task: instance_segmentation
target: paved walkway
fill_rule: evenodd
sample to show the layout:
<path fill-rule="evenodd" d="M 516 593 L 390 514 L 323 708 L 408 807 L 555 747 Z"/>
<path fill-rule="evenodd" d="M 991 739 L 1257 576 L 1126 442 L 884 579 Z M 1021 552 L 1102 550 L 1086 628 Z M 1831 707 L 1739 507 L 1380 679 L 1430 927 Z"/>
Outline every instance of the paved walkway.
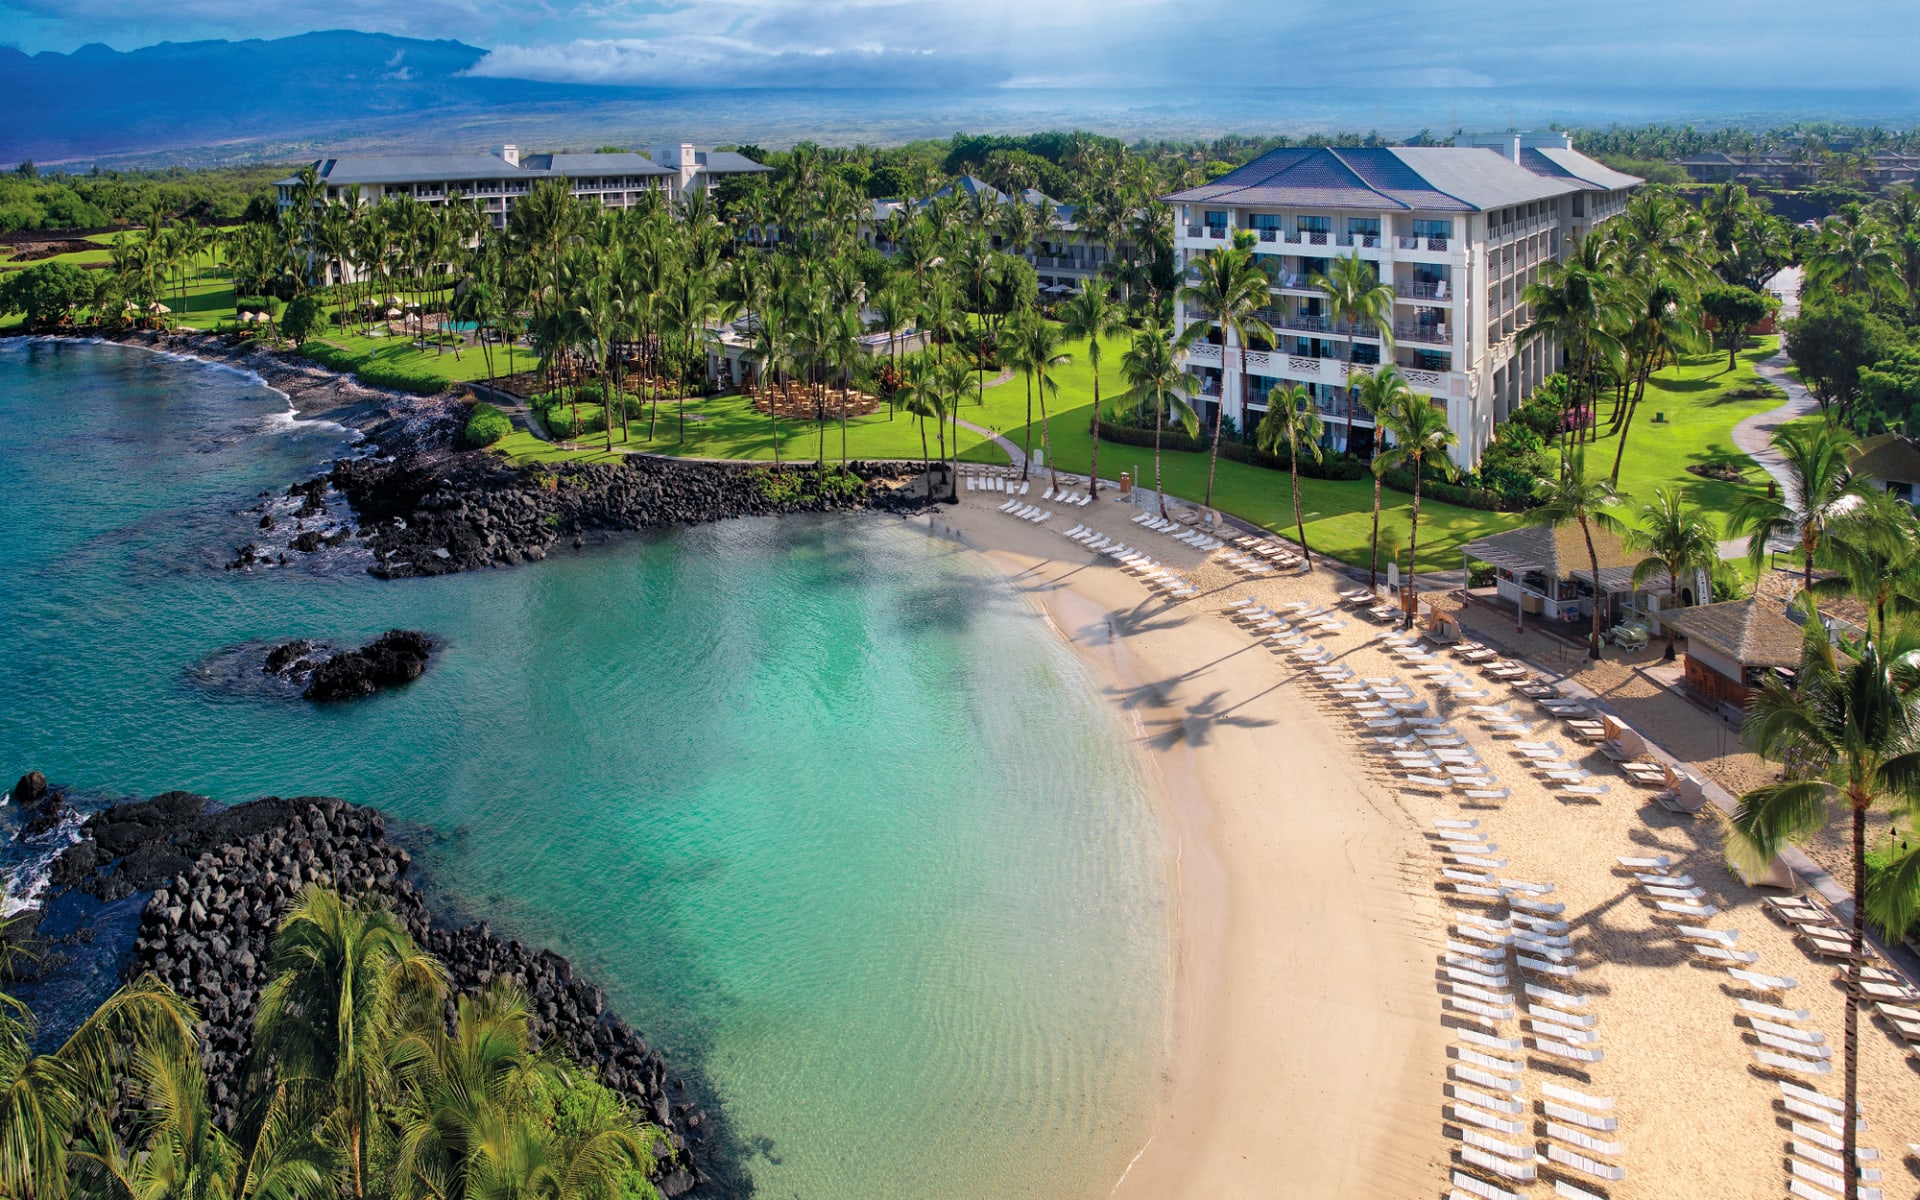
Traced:
<path fill-rule="evenodd" d="M 1010 439 L 991 430 L 961 419 L 955 418 L 955 423 L 961 427 L 977 433 L 995 442 L 1008 456 L 1013 467 L 1024 468 L 1027 460 L 1023 451 Z"/>
<path fill-rule="evenodd" d="M 1783 425 L 1818 411 L 1818 402 L 1805 387 L 1787 373 L 1789 360 L 1784 348 L 1755 366 L 1760 378 L 1781 388 L 1788 397 L 1785 403 L 1774 409 L 1748 417 L 1734 426 L 1731 436 L 1736 447 L 1748 454 L 1778 482 L 1783 492 L 1788 488 L 1789 480 L 1780 456 L 1771 445 L 1772 435 Z"/>

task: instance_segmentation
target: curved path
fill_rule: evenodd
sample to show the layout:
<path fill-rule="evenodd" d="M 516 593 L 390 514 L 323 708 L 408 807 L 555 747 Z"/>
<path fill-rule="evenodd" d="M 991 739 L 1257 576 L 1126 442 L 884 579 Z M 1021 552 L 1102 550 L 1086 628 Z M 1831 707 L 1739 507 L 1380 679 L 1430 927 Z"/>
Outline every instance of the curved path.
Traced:
<path fill-rule="evenodd" d="M 955 417 L 955 423 L 961 427 L 972 431 L 995 442 L 1009 457 L 1012 466 L 1016 468 L 1025 468 L 1026 456 L 1020 448 L 1008 438 L 991 430 Z"/>
<path fill-rule="evenodd" d="M 1784 346 L 1772 356 L 1756 364 L 1756 373 L 1765 380 L 1781 388 L 1789 398 L 1777 408 L 1745 418 L 1732 429 L 1731 436 L 1734 445 L 1753 458 L 1785 490 L 1789 482 L 1781 458 L 1771 445 L 1772 436 L 1781 426 L 1817 411 L 1818 403 L 1802 384 L 1787 374 L 1788 358 Z"/>

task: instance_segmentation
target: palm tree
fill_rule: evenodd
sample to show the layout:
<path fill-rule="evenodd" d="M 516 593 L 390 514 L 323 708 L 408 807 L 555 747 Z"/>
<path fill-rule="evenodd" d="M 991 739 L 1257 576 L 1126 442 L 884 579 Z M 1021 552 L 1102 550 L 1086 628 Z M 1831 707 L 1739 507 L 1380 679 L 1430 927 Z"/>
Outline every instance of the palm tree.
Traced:
<path fill-rule="evenodd" d="M 1884 801 L 1899 813 L 1920 803 L 1920 637 L 1906 627 L 1887 637 L 1847 641 L 1837 648 L 1824 632 L 1811 598 L 1805 599 L 1807 639 L 1794 686 L 1770 676 L 1750 704 L 1743 732 L 1748 745 L 1768 759 L 1792 765 L 1787 779 L 1743 793 L 1729 825 L 1728 856 L 1745 868 L 1764 868 L 1784 845 L 1802 840 L 1826 826 L 1835 807 L 1844 806 L 1851 818 L 1852 911 L 1843 1048 L 1842 1156 L 1850 1180 L 1857 1169 L 1858 1035 L 1865 920 L 1870 912 L 1891 935 L 1905 929 L 1914 916 L 1920 852 L 1911 852 L 1869 886 L 1865 834 L 1869 812 Z"/>
<path fill-rule="evenodd" d="M 1710 569 L 1718 559 L 1718 543 L 1710 526 L 1698 515 L 1688 511 L 1677 488 L 1659 488 L 1652 501 L 1641 505 L 1639 526 L 1627 530 L 1622 539 L 1626 549 L 1646 553 L 1633 570 L 1632 585 L 1637 591 L 1658 574 L 1667 576 L 1667 609 L 1678 608 L 1679 579 Z M 1676 656 L 1676 633 L 1670 621 L 1662 621 L 1667 627 L 1667 643 L 1662 660 L 1673 661 Z"/>
<path fill-rule="evenodd" d="M 1206 318 L 1220 327 L 1224 338 L 1238 345 L 1242 414 L 1247 408 L 1246 350 L 1252 337 L 1271 345 L 1272 337 L 1269 327 L 1256 316 L 1269 302 L 1271 279 L 1255 257 L 1253 233 L 1238 230 L 1231 245 L 1212 249 L 1195 258 L 1191 266 L 1193 281 L 1180 289 L 1179 299 L 1202 310 Z M 1207 483 L 1203 503 L 1210 508 L 1226 398 L 1223 391 L 1214 416 Z M 1222 345 L 1223 367 L 1227 347 Z"/>
<path fill-rule="evenodd" d="M 1378 415 L 1398 409 L 1413 393 L 1405 378 L 1394 365 L 1386 364 L 1362 378 L 1359 391 L 1360 403 L 1370 412 Z M 1373 477 L 1369 577 L 1369 591 L 1377 590 L 1380 534 L 1381 477 L 1384 470 L 1376 458 L 1370 465 L 1370 473 Z"/>
<path fill-rule="evenodd" d="M 1700 347 L 1703 335 L 1698 324 L 1698 299 L 1684 285 L 1666 277 L 1656 277 L 1632 291 L 1631 320 L 1624 337 L 1633 363 L 1631 383 L 1633 394 L 1618 425 L 1619 437 L 1609 482 L 1617 486 L 1629 432 L 1652 373 Z"/>
<path fill-rule="evenodd" d="M 1594 381 L 1600 366 L 1619 360 L 1620 346 L 1612 331 L 1622 322 L 1613 293 L 1613 268 L 1605 239 L 1589 235 L 1574 244 L 1572 255 L 1564 262 L 1547 262 L 1542 268 L 1540 279 L 1524 288 L 1522 299 L 1533 319 L 1518 333 L 1521 344 L 1545 336 L 1553 338 L 1567 363 L 1569 412 L 1562 425 L 1562 472 L 1569 469 L 1570 456 L 1564 451 L 1568 433 L 1592 401 Z"/>
<path fill-rule="evenodd" d="M 1200 418 L 1183 393 L 1191 377 L 1182 369 L 1172 341 L 1158 324 L 1148 318 L 1134 334 L 1129 349 L 1122 355 L 1122 373 L 1137 401 L 1151 400 L 1154 425 L 1154 462 L 1155 490 L 1160 517 L 1167 517 L 1161 469 L 1162 432 L 1169 417 L 1177 421 L 1189 437 L 1197 436 Z"/>
<path fill-rule="evenodd" d="M 1593 585 L 1592 618 L 1589 646 L 1589 659 L 1601 659 L 1603 619 L 1600 572 L 1593 535 L 1593 528 L 1614 529 L 1620 524 L 1610 511 L 1620 502 L 1611 485 L 1603 481 L 1585 479 L 1584 452 L 1576 447 L 1570 469 L 1558 472 L 1555 479 L 1537 481 L 1535 495 L 1540 504 L 1527 514 L 1531 523 L 1554 525 L 1571 519 L 1579 525 L 1588 553 Z"/>
<path fill-rule="evenodd" d="M 1100 445 L 1102 339 L 1117 336 L 1127 328 L 1124 307 L 1112 301 L 1109 286 L 1104 280 L 1083 280 L 1078 292 L 1058 308 L 1064 335 L 1069 340 L 1085 339 L 1088 343 L 1088 360 L 1093 376 L 1093 414 L 1091 461 L 1089 469 L 1089 489 L 1094 498 L 1098 498 L 1098 456 Z"/>
<path fill-rule="evenodd" d="M 356 1199 L 366 1196 L 367 1141 L 377 1106 L 386 1090 L 385 1050 L 395 1037 L 423 1019 L 438 1020 L 446 985 L 445 968 L 417 948 L 396 917 L 384 908 L 357 906 L 334 893 L 309 886 L 281 922 L 271 951 L 269 983 L 262 989 L 256 1021 L 256 1058 L 295 1090 L 312 1089 L 325 1097 L 339 1120 L 347 1163 L 348 1189 Z"/>
<path fill-rule="evenodd" d="M 119 989 L 56 1049 L 39 1055 L 31 1048 L 35 1025 L 25 1006 L 10 997 L 0 996 L 0 1191 L 15 1197 L 55 1198 L 67 1190 L 72 1133 L 78 1126 L 93 1124 L 114 1100 L 117 1078 L 137 1054 L 151 1054 L 177 1063 L 195 1056 L 193 1026 L 198 1017 L 171 990 L 148 977 Z"/>
<path fill-rule="evenodd" d="M 1299 484 L 1298 458 L 1303 448 L 1318 463 L 1322 458 L 1320 440 L 1324 432 L 1324 424 L 1308 386 L 1297 384 L 1276 384 L 1268 393 L 1267 410 L 1256 429 L 1256 444 L 1264 453 L 1277 454 L 1283 446 L 1286 450 L 1297 533 L 1309 572 L 1312 568 L 1311 552 L 1305 536 Z"/>
<path fill-rule="evenodd" d="M 1807 282 L 1815 288 L 1843 295 L 1856 295 L 1868 300 L 1881 296 L 1904 301 L 1908 293 L 1901 272 L 1901 260 L 1887 231 L 1870 215 L 1864 214 L 1860 205 L 1854 202 L 1826 220 L 1811 252 L 1807 255 L 1804 266 Z"/>
<path fill-rule="evenodd" d="M 1351 431 L 1356 386 L 1354 382 L 1358 326 L 1364 323 L 1375 328 L 1381 343 L 1383 360 L 1392 363 L 1395 289 L 1379 279 L 1375 265 L 1361 258 L 1357 249 L 1351 255 L 1334 259 L 1327 274 L 1314 276 L 1310 284 L 1323 292 L 1330 319 L 1337 325 L 1344 325 L 1347 337 L 1348 422 Z M 1378 453 L 1377 437 L 1370 454 Z"/>
<path fill-rule="evenodd" d="M 1013 344 L 1019 368 L 1031 377 L 1040 405 L 1043 452 L 1053 488 L 1058 489 L 1058 467 L 1051 450 L 1047 396 L 1059 392 L 1058 382 L 1047 377 L 1048 368 L 1064 365 L 1071 361 L 1071 356 L 1060 351 L 1062 340 L 1060 328 L 1036 313 L 1026 313 L 1018 323 L 1008 328 L 1006 335 Z"/>
<path fill-rule="evenodd" d="M 1888 610 L 1905 615 L 1920 612 L 1920 530 L 1916 530 L 1911 507 L 1885 491 L 1864 490 L 1857 507 L 1831 524 L 1821 555 L 1823 562 L 1838 573 L 1811 584 L 1814 596 L 1853 595 L 1869 608 L 1882 639 L 1888 635 Z"/>
<path fill-rule="evenodd" d="M 1436 407 L 1428 397 L 1413 393 L 1409 388 L 1392 408 L 1375 414 L 1385 430 L 1393 435 L 1394 445 L 1379 457 L 1388 470 L 1403 463 L 1410 465 L 1414 480 L 1406 592 L 1413 602 L 1405 607 L 1405 628 L 1411 628 L 1418 606 L 1418 594 L 1415 578 L 1417 567 L 1417 542 L 1424 468 L 1430 465 L 1449 480 L 1457 478 L 1459 472 L 1448 452 L 1458 442 L 1443 408 Z"/>
<path fill-rule="evenodd" d="M 1749 538 L 1747 560 L 1757 574 L 1764 566 L 1768 542 L 1777 537 L 1797 540 L 1803 555 L 1803 586 L 1811 589 L 1814 559 L 1834 522 L 1852 513 L 1860 504 L 1864 486 L 1853 478 L 1847 459 L 1853 440 L 1843 431 L 1822 421 L 1811 425 L 1783 425 L 1771 439 L 1789 479 L 1782 495 L 1753 493 L 1742 496 L 1730 512 L 1730 528 Z"/>

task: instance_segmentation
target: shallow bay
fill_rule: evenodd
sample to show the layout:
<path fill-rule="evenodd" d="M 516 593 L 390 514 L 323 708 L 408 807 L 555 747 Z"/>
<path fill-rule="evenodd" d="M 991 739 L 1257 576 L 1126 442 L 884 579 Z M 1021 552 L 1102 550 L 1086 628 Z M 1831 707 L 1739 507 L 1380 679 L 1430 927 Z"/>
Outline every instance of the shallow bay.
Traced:
<path fill-rule="evenodd" d="M 1171 930 L 1164 831 L 1127 734 L 1081 665 L 1001 578 L 968 552 L 891 517 L 735 522 L 628 540 L 521 569 L 385 584 L 365 576 L 351 556 L 251 574 L 220 571 L 260 491 L 307 477 L 348 446 L 343 430 L 287 420 L 285 399 L 237 373 L 115 346 L 0 343 L 0 619 L 11 633 L 0 661 L 0 764 L 110 796 L 186 787 L 231 802 L 262 794 L 325 793 L 379 806 L 413 826 L 435 893 L 511 935 L 567 953 L 675 1061 L 700 1067 L 764 1196 L 847 1197 L 1100 1196 L 1139 1144 L 1165 1068 Z M 306 636 L 356 641 L 398 625 L 433 631 L 448 647 L 419 683 L 361 704 L 322 708 L 205 683 L 196 668 L 235 643 Z"/>

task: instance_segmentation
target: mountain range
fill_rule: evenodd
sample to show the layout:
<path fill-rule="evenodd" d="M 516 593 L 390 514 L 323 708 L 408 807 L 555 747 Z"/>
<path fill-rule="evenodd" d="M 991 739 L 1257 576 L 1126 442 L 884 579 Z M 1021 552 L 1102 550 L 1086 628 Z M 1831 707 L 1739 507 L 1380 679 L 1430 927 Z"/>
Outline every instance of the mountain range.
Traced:
<path fill-rule="evenodd" d="M 172 161 L 206 164 L 233 158 L 259 158 L 263 150 L 297 151 L 313 139 L 350 140 L 401 138 L 427 115 L 449 118 L 517 106 L 544 107 L 599 98 L 603 89 L 465 76 L 487 51 L 449 39 L 434 41 L 334 30 L 271 40 L 168 42 L 124 52 L 94 43 L 67 54 L 0 49 L 0 111 L 10 115 L 0 126 L 0 161 L 85 162 L 131 155 L 163 155 Z"/>

